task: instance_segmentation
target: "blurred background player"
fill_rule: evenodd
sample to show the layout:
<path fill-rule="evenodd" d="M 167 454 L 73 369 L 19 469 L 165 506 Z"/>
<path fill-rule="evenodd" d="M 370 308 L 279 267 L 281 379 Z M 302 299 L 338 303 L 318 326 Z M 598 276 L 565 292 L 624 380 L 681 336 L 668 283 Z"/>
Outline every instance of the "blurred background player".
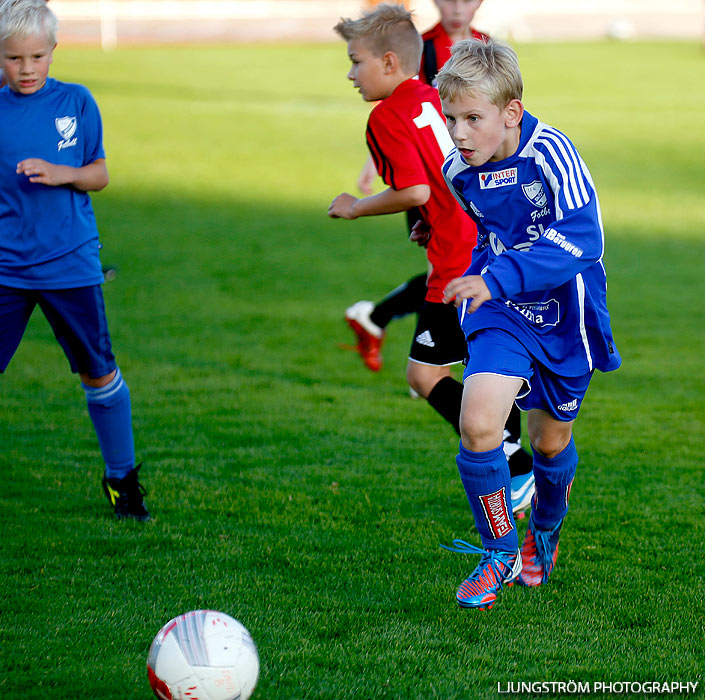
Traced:
<path fill-rule="evenodd" d="M 56 17 L 43 0 L 5 0 L 0 6 L 0 63 L 7 85 L 0 90 L 0 308 L 0 373 L 5 370 L 19 345 L 34 308 L 39 304 L 68 360 L 72 371 L 79 374 L 91 418 L 105 463 L 102 485 L 117 517 L 144 521 L 150 518 L 143 501 L 144 490 L 138 480 L 139 466 L 135 466 L 130 394 L 112 353 L 103 299 L 98 233 L 88 191 L 102 190 L 109 182 L 102 140 L 102 124 L 98 107 L 86 87 L 64 83 L 48 77 L 56 42 Z"/>
<path fill-rule="evenodd" d="M 420 314 L 428 295 L 427 279 L 434 273 L 432 269 L 428 272 L 421 273 L 400 286 L 375 305 L 369 301 L 359 301 L 346 311 L 346 321 L 357 336 L 357 349 L 366 365 L 375 372 L 382 367 L 381 350 L 386 326 L 393 319 L 413 313 Z M 420 344 L 435 343 L 434 335 L 443 330 L 439 327 L 430 338 L 423 335 L 430 331 L 420 323 L 417 328 L 407 371 L 407 377 L 412 391 L 426 399 L 433 408 L 452 425 L 459 435 L 459 421 L 462 396 L 462 384 L 450 376 L 449 364 L 458 360 L 438 356 L 428 357 L 429 352 L 420 352 Z M 472 29 L 471 22 L 483 0 L 435 0 L 440 13 L 440 22 L 422 36 L 420 82 L 433 86 L 438 69 L 450 57 L 450 47 L 456 41 L 466 38 L 488 39 L 487 35 Z M 528 508 L 533 492 L 534 484 L 531 456 L 521 446 L 521 412 L 514 406 L 505 425 L 505 450 L 509 460 L 512 477 L 512 502 L 517 513 Z M 372 193 L 371 181 L 390 164 L 382 166 L 373 159 L 374 150 L 371 146 L 371 154 L 358 184 L 368 195 Z M 417 206 L 406 210 L 410 230 L 422 217 Z M 387 154 L 395 148 L 391 142 L 387 146 Z M 365 179 L 365 170 L 370 177 L 369 181 Z M 377 155 L 384 161 L 385 154 Z M 455 318 L 448 321 L 455 325 Z M 438 252 L 432 254 L 438 259 Z"/>

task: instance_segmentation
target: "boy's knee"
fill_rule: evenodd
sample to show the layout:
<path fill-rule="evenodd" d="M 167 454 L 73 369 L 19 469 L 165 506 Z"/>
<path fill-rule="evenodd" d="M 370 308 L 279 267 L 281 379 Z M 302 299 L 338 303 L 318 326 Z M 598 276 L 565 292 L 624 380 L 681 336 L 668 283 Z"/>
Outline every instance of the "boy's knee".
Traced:
<path fill-rule="evenodd" d="M 529 414 L 527 425 L 528 433 L 532 449 L 546 458 L 552 459 L 563 451 L 571 441 L 573 421 L 562 422 L 557 420 L 544 411 L 532 410 Z"/>
<path fill-rule="evenodd" d="M 87 374 L 82 373 L 79 375 L 82 383 L 86 386 L 94 388 L 102 388 L 111 382 L 116 377 L 117 370 L 114 370 L 106 375 L 96 378 L 91 377 Z"/>
<path fill-rule="evenodd" d="M 566 448 L 570 441 L 571 435 L 571 431 L 549 432 L 544 431 L 529 435 L 532 448 L 546 458 L 552 459 L 562 452 Z"/>
<path fill-rule="evenodd" d="M 407 366 L 406 373 L 407 384 L 417 393 L 424 398 L 428 398 L 432 390 L 441 379 L 446 376 L 450 376 L 450 371 L 445 367 L 438 367 L 427 365 L 423 365 L 416 362 L 410 361 Z"/>
<path fill-rule="evenodd" d="M 503 433 L 502 426 L 498 427 L 495 421 L 483 411 L 466 411 L 462 412 L 461 416 L 460 427 L 462 444 L 467 449 L 474 452 L 482 452 L 490 450 L 502 444 L 502 437 Z"/>

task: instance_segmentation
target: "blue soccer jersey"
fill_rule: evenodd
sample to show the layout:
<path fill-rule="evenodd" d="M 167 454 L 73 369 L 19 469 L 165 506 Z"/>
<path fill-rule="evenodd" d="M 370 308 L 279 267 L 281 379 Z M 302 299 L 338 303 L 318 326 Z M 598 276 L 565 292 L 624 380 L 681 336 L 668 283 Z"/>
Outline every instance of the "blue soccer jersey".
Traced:
<path fill-rule="evenodd" d="M 88 193 L 69 186 L 48 186 L 30 182 L 27 176 L 16 173 L 17 163 L 28 158 L 39 158 L 54 164 L 81 167 L 105 156 L 102 143 L 102 124 L 98 108 L 88 90 L 83 86 L 65 83 L 49 78 L 43 88 L 34 94 L 24 95 L 12 92 L 7 86 L 0 90 L 0 285 L 25 289 L 64 289 L 100 284 L 103 280 L 98 252 L 99 247 L 97 225 Z"/>
<path fill-rule="evenodd" d="M 603 263 L 604 237 L 599 204 L 590 173 L 571 141 L 562 133 L 525 112 L 521 126 L 520 144 L 515 154 L 504 160 L 475 167 L 468 166 L 455 149 L 450 153 L 442 168 L 450 189 L 478 226 L 478 241 L 467 274 L 481 274 L 493 297 L 474 313 L 468 315 L 461 306 L 461 324 L 467 336 L 483 328 L 495 327 L 504 329 L 516 337 L 538 361 L 559 375 L 579 376 L 594 370 L 611 371 L 622 363 L 613 340 L 606 302 L 606 279 Z"/>

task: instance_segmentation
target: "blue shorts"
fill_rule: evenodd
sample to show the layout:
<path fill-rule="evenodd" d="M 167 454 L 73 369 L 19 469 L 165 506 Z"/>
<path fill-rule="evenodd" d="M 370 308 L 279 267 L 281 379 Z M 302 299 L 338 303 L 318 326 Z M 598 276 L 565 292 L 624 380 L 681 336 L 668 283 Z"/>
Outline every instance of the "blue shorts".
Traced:
<path fill-rule="evenodd" d="M 31 315 L 36 305 L 40 306 L 65 354 L 69 361 L 72 372 L 86 374 L 93 378 L 99 378 L 111 373 L 117 367 L 112 352 L 101 285 L 61 290 L 32 290 L 12 288 L 0 285 L 0 373 L 4 371 L 17 350 Z"/>
<path fill-rule="evenodd" d="M 477 332 L 468 339 L 469 359 L 464 373 L 463 380 L 474 374 L 493 374 L 524 379 L 525 383 L 516 399 L 516 404 L 521 410 L 540 409 L 548 413 L 556 420 L 566 422 L 575 420 L 591 379 L 592 372 L 578 377 L 567 377 L 556 374 L 535 360 L 518 340 L 508 332 L 497 328 L 489 328 Z"/>

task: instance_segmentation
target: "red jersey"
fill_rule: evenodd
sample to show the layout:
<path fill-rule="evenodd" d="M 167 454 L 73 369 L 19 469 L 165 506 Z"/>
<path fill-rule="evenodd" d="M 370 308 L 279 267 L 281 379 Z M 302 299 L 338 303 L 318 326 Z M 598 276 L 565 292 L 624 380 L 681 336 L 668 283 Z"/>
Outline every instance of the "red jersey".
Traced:
<path fill-rule="evenodd" d="M 420 80 L 429 84 L 433 84 L 436 75 L 450 57 L 450 50 L 453 43 L 451 39 L 440 22 L 423 34 L 424 47 L 421 62 L 419 76 Z M 472 38 L 487 41 L 489 36 L 481 32 L 471 29 Z"/>
<path fill-rule="evenodd" d="M 398 190 L 417 185 L 428 185 L 431 191 L 429 200 L 419 208 L 422 217 L 431 230 L 431 237 L 426 250 L 432 269 L 428 277 L 426 301 L 442 302 L 443 290 L 451 279 L 461 276 L 469 267 L 477 233 L 474 222 L 465 214 L 447 186 L 441 170 L 445 157 L 453 147 L 442 116 L 437 90 L 413 78 L 400 83 L 390 96 L 376 105 L 370 114 L 367 127 L 367 143 L 379 175 L 389 187 Z"/>

